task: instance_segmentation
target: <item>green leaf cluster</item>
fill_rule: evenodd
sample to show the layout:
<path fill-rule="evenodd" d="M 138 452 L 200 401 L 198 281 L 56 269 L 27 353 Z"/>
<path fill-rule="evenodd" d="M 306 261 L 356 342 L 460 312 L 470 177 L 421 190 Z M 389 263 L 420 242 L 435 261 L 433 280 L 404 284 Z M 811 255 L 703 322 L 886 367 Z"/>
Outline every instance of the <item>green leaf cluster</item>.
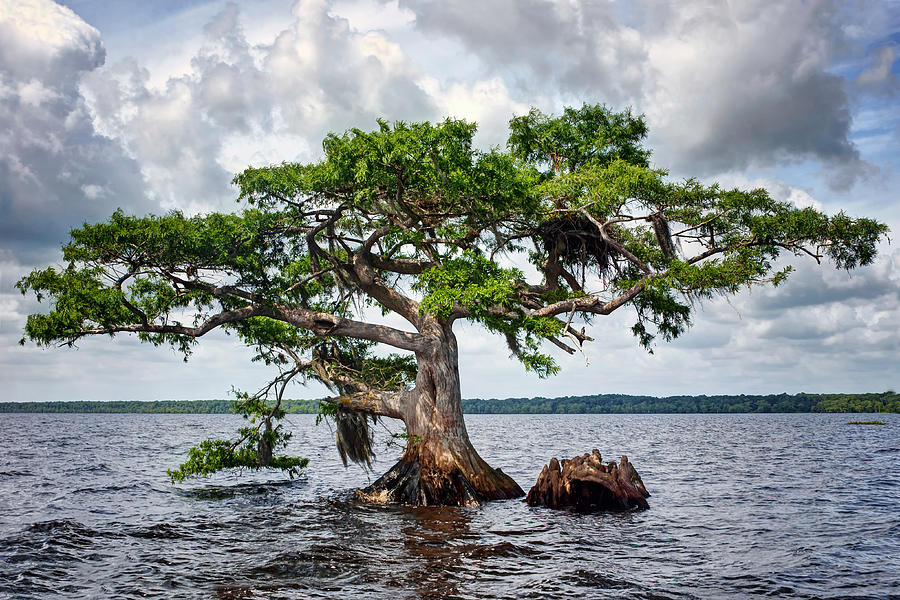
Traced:
<path fill-rule="evenodd" d="M 632 115 L 631 111 L 617 112 L 603 105 L 590 105 L 586 103 L 579 109 L 567 107 L 559 117 L 549 116 L 534 108 L 526 115 L 513 118 L 510 122 L 510 134 L 508 144 L 512 155 L 526 162 L 548 166 L 548 176 L 564 171 L 573 171 L 585 165 L 605 165 L 617 159 L 635 165 L 646 167 L 649 163 L 650 152 L 641 145 L 648 131 L 643 117 Z"/>
<path fill-rule="evenodd" d="M 174 483 L 182 482 L 188 478 L 198 476 L 206 477 L 223 470 L 230 469 L 241 469 L 258 470 L 264 466 L 260 464 L 258 451 L 249 443 L 235 447 L 232 442 L 218 439 L 207 439 L 189 449 L 187 460 L 175 469 L 168 469 L 167 474 Z M 271 462 L 265 466 L 285 471 L 292 478 L 297 477 L 308 464 L 308 458 L 287 456 L 272 457 Z"/>
<path fill-rule="evenodd" d="M 239 468 L 254 470 L 272 468 L 284 471 L 292 478 L 296 477 L 308 463 L 308 458 L 273 454 L 278 450 L 287 446 L 293 434 L 284 429 L 282 422 L 286 414 L 281 402 L 282 387 L 274 404 L 267 402 L 267 394 L 271 386 L 263 392 L 253 395 L 234 390 L 236 398 L 230 409 L 244 418 L 248 424 L 238 429 L 239 440 L 231 441 L 216 439 L 207 439 L 190 448 L 187 460 L 178 467 L 167 471 L 172 482 L 181 482 L 190 477 L 210 475 L 221 470 Z"/>

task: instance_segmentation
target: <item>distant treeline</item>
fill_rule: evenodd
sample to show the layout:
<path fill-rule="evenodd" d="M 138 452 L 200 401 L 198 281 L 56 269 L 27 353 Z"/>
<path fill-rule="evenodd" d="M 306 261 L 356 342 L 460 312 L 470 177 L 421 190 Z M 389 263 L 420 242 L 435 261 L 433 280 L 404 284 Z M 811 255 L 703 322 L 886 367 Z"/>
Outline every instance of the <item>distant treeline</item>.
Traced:
<path fill-rule="evenodd" d="M 900 413 L 900 394 L 890 391 L 882 393 L 856 394 L 811 394 L 684 396 L 659 397 L 610 394 L 553 398 L 463 399 L 463 412 L 470 414 L 555 414 L 594 413 L 605 414 L 642 413 L 797 413 L 820 412 L 872 413 L 887 412 Z M 162 401 L 93 401 L 0 403 L 0 412 L 69 413 L 154 413 L 189 414 L 229 413 L 232 402 L 228 400 L 166 400 Z M 317 413 L 318 400 L 284 400 L 283 405 L 288 413 Z"/>
<path fill-rule="evenodd" d="M 145 413 L 168 414 L 221 414 L 230 413 L 233 401 L 223 399 L 219 400 L 171 400 L 149 401 L 64 401 L 42 402 L 8 402 L 0 403 L 0 412 L 59 413 Z M 318 400 L 286 400 L 282 403 L 290 413 L 317 413 Z"/>
<path fill-rule="evenodd" d="M 492 414 L 557 414 L 578 413 L 627 414 L 642 413 L 788 413 L 833 412 L 867 413 L 888 412 L 900 413 L 900 394 L 891 391 L 883 393 L 857 394 L 806 394 L 752 395 L 676 396 L 664 397 L 619 395 L 613 394 L 551 398 L 519 398 L 483 400 L 479 399 L 463 400 L 463 408 L 465 413 Z"/>

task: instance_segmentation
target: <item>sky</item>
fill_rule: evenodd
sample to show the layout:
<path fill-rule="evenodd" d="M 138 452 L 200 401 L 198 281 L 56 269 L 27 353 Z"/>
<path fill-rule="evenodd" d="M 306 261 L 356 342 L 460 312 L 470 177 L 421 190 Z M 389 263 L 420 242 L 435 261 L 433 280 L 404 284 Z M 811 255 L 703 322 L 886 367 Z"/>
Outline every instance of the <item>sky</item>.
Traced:
<path fill-rule="evenodd" d="M 264 0 L 240 3 L 197 1 L 0 0 L 0 401 L 201 399 L 227 397 L 233 387 L 253 392 L 272 374 L 234 340 L 218 332 L 202 339 L 188 364 L 169 349 L 148 347 L 127 336 L 83 340 L 77 349 L 18 346 L 26 316 L 46 308 L 13 288 L 30 270 L 58 264 L 70 228 L 106 219 L 117 208 L 140 215 L 178 209 L 190 214 L 237 210 L 231 176 L 250 165 L 317 160 L 326 133 L 376 126 L 375 119 L 416 121 L 458 117 L 479 123 L 478 146 L 503 146 L 509 119 L 536 107 L 550 114 L 588 101 L 645 114 L 653 163 L 676 180 L 690 177 L 740 188 L 765 187 L 777 200 L 881 220 L 900 233 L 900 2 L 653 0 L 642 1 L 494 0 L 489 2 L 394 0 Z M 900 247 L 884 242 L 874 265 L 849 273 L 803 260 L 786 284 L 776 289 L 758 288 L 701 305 L 690 332 L 648 355 L 630 334 L 631 316 L 621 311 L 597 320 L 585 357 L 560 354 L 561 375 L 542 381 L 509 358 L 503 339 L 473 326 L 458 326 L 463 397 L 491 398 L 619 393 L 656 395 L 882 391 L 900 389 Z M 294 388 L 293 397 L 322 397 L 323 387 Z"/>

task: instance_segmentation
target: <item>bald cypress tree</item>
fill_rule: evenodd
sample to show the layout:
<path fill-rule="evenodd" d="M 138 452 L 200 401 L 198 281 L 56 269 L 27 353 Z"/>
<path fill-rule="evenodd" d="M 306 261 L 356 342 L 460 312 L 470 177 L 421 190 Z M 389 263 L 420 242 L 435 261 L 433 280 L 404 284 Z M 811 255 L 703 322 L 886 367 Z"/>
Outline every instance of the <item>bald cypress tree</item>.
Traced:
<path fill-rule="evenodd" d="M 835 216 L 773 200 L 765 190 L 727 190 L 693 180 L 675 182 L 650 165 L 643 118 L 592 104 L 553 117 L 535 110 L 511 121 L 508 148 L 482 151 L 472 147 L 475 125 L 458 120 L 429 123 L 380 122 L 376 131 L 353 130 L 324 139 L 324 158 L 311 164 L 288 163 L 245 170 L 233 179 L 245 208 L 237 214 L 130 216 L 117 212 L 106 222 L 77 228 L 63 249 L 66 266 L 35 271 L 17 283 L 21 290 L 49 300 L 50 312 L 29 316 L 25 337 L 40 345 L 73 344 L 85 336 L 130 333 L 153 345 L 170 345 L 188 356 L 196 341 L 215 328 L 227 329 L 256 350 L 256 358 L 279 369 L 276 377 L 259 394 L 240 394 L 235 407 L 249 419 L 235 440 L 207 440 L 192 449 L 186 463 L 170 474 L 176 479 L 235 466 L 301 469 L 306 460 L 277 454 L 290 434 L 281 427 L 281 402 L 288 382 L 310 378 L 325 383 L 335 394 L 323 409 L 338 421 L 339 446 L 345 460 L 367 461 L 371 453 L 370 418 L 385 417 L 403 420 L 409 437 L 401 460 L 363 493 L 369 498 L 393 502 L 460 505 L 523 495 L 514 480 L 485 462 L 470 443 L 462 413 L 455 324 L 465 319 L 500 335 L 524 368 L 546 378 L 559 370 L 550 352 L 580 353 L 590 341 L 589 324 L 620 309 L 633 311 L 636 341 L 649 349 L 656 339 L 672 340 L 688 328 L 695 305 L 716 295 L 732 295 L 751 285 L 780 285 L 791 271 L 778 257 L 829 259 L 841 270 L 869 264 L 887 227 L 871 219 Z M 397 315 L 406 325 L 401 329 L 365 319 L 376 311 Z M 510 256 L 527 257 L 534 269 L 514 269 Z"/>

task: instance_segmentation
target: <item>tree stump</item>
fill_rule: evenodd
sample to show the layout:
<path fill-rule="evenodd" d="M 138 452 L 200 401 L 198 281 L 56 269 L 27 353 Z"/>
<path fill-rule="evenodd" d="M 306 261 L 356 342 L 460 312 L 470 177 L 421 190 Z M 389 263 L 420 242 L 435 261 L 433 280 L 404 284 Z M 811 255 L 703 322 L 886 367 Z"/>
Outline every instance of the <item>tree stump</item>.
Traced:
<path fill-rule="evenodd" d="M 622 456 L 618 465 L 613 460 L 604 466 L 598 449 L 594 449 L 590 454 L 563 460 L 561 469 L 556 457 L 550 460 L 549 465 L 545 465 L 536 483 L 529 492 L 525 500 L 530 506 L 541 505 L 556 509 L 569 508 L 586 512 L 609 510 L 614 511 L 628 510 L 635 507 L 645 509 L 650 507 L 645 499 L 650 496 L 637 472 L 626 457 Z"/>

